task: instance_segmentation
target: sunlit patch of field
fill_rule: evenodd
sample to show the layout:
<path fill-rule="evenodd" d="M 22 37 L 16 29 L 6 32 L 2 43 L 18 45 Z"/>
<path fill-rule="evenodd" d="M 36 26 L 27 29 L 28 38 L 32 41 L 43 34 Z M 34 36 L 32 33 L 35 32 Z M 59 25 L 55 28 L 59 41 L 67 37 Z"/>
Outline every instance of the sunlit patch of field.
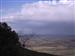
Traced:
<path fill-rule="evenodd" d="M 48 47 L 44 46 L 46 47 L 42 46 L 40 47 L 33 47 L 29 48 L 29 49 L 40 52 L 48 53 L 57 55 L 66 56 L 75 56 L 75 48 L 70 48 L 68 49 L 64 47 Z"/>

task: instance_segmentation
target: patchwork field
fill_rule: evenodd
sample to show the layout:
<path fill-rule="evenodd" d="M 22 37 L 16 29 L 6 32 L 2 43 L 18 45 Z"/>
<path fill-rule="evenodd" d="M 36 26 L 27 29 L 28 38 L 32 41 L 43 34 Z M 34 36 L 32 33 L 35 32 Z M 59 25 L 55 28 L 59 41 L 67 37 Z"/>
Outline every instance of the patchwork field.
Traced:
<path fill-rule="evenodd" d="M 26 48 L 27 48 L 31 50 L 38 51 L 36 52 L 41 52 L 53 54 L 63 56 L 75 56 L 75 37 L 73 36 L 64 36 L 60 37 L 59 35 L 59 37 L 57 36 L 53 37 L 55 36 L 35 36 L 31 38 L 25 43 L 26 45 L 25 49 Z M 24 36 L 22 41 L 20 38 L 21 43 L 23 43 L 23 41 L 25 38 Z"/>

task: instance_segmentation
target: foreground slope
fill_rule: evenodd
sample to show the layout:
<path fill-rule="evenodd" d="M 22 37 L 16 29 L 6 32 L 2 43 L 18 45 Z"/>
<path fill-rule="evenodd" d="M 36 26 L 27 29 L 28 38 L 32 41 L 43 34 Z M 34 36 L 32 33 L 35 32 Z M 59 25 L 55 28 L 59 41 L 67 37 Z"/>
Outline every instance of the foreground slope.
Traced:
<path fill-rule="evenodd" d="M 0 21 L 0 56 L 57 56 L 55 55 L 49 54 L 37 52 L 26 49 L 22 47 L 21 46 L 20 41 L 19 43 L 18 39 L 19 41 L 18 36 L 16 32 L 11 30 L 11 28 L 5 23 L 1 23 Z"/>

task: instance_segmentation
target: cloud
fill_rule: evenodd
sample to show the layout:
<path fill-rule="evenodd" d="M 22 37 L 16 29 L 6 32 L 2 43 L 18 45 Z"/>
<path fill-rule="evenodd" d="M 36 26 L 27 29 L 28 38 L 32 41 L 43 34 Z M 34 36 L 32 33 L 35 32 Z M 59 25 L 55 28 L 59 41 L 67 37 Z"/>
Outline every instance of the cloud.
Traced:
<path fill-rule="evenodd" d="M 41 1 L 30 3 L 26 3 L 21 6 L 19 10 L 19 12 L 17 8 L 17 12 L 12 13 L 8 13 L 8 14 L 4 16 L 3 14 L 2 18 L 0 18 L 1 19 L 3 20 L 1 21 L 5 21 L 8 22 L 11 27 L 12 25 L 12 28 L 18 31 L 20 31 L 20 30 L 25 32 L 28 33 L 35 32 L 33 33 L 42 34 L 61 34 L 59 35 L 64 34 L 65 35 L 66 34 L 70 35 L 75 34 L 75 29 L 72 28 L 75 28 L 75 26 L 73 24 L 75 20 L 75 15 L 74 17 L 75 12 L 74 9 L 75 9 L 74 5 L 75 5 L 73 1 L 69 0 L 71 1 L 67 2 L 69 1 L 65 2 L 59 1 L 59 3 L 53 2 L 52 3 L 48 1 Z"/>
<path fill-rule="evenodd" d="M 70 0 L 68 3 L 68 0 L 64 0 L 64 2 L 61 0 L 58 2 L 60 3 L 55 3 L 55 5 L 53 1 L 52 5 L 50 1 L 41 1 L 30 3 L 23 4 L 21 8 L 20 7 L 20 11 L 16 12 L 12 14 L 13 13 L 9 13 L 9 14 L 2 17 L 2 21 L 9 21 L 22 20 L 27 20 L 40 21 L 68 21 L 73 20 L 73 15 L 74 17 L 73 13 L 75 13 L 73 10 L 75 8 L 73 7 L 74 5 L 73 1 Z"/>
<path fill-rule="evenodd" d="M 35 21 L 37 22 L 32 21 L 28 21 L 20 20 L 19 21 L 9 22 L 9 25 L 11 25 L 13 29 L 17 31 L 17 32 L 21 31 L 26 34 L 32 34 L 30 33 L 41 34 L 48 34 L 61 35 L 71 35 L 75 34 L 74 29 L 73 22 L 41 22 Z"/>
<path fill-rule="evenodd" d="M 43 3 L 42 1 L 40 2 L 41 1 L 31 4 L 27 4 L 23 5 L 21 12 L 21 15 L 26 18 L 32 20 L 41 20 L 54 21 L 59 21 L 68 20 L 72 19 L 73 15 L 73 8 L 68 6 L 69 5 L 57 5 L 59 4 L 55 5 L 50 5 L 48 1 L 44 1 Z"/>

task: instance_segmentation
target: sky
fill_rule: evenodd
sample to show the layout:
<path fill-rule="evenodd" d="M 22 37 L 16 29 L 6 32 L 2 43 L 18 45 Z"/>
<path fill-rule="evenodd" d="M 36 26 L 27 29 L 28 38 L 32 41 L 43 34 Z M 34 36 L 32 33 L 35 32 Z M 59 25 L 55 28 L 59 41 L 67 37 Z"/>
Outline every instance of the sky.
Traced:
<path fill-rule="evenodd" d="M 75 4 L 75 0 L 0 0 L 0 21 L 5 22 L 9 23 L 7 24 L 9 25 L 15 30 L 18 32 L 22 32 L 26 34 L 32 34 L 30 33 L 41 34 L 46 34 L 61 35 L 75 35 L 75 28 L 74 30 L 75 26 L 74 24 L 75 20 L 75 15 L 74 17 L 75 11 L 74 12 L 75 8 L 74 6 Z"/>

